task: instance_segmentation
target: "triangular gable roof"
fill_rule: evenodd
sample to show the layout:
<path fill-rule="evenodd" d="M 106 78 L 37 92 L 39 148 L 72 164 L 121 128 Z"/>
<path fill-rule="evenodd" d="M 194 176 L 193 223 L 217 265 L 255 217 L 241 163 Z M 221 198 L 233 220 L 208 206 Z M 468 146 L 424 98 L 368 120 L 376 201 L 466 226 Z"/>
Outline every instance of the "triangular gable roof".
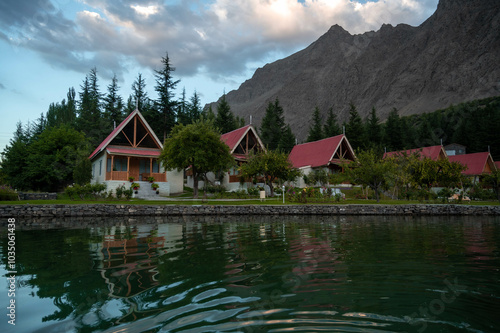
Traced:
<path fill-rule="evenodd" d="M 313 142 L 306 143 L 294 146 L 289 156 L 289 160 L 295 168 L 299 168 L 308 166 L 313 167 L 327 166 L 332 162 L 339 162 L 338 159 L 334 159 L 335 154 L 343 142 L 345 142 L 353 157 L 355 156 L 354 152 L 346 137 L 342 134 L 340 135 Z"/>
<path fill-rule="evenodd" d="M 438 160 L 440 156 L 447 157 L 447 155 L 442 145 L 436 145 L 438 146 L 434 146 L 412 149 L 407 150 L 405 151 L 398 151 L 388 152 L 384 154 L 383 158 L 396 156 L 401 155 L 411 155 L 415 153 L 420 153 L 421 156 L 429 158 L 433 160 Z"/>
<path fill-rule="evenodd" d="M 152 137 L 156 144 L 162 149 L 163 145 L 162 144 L 148 123 L 138 109 L 136 109 L 126 117 L 101 143 L 88 158 L 91 159 L 97 155 L 107 147 L 113 140 L 129 123 L 129 122 L 133 120 L 135 116 L 139 117 L 141 121 L 144 125 L 149 133 Z M 130 150 L 132 148 L 122 148 L 126 150 Z"/>
<path fill-rule="evenodd" d="M 496 168 L 495 164 L 490 153 L 486 152 L 478 153 L 467 154 L 461 155 L 449 156 L 449 162 L 458 162 L 469 168 L 463 172 L 463 174 L 468 175 L 480 175 L 484 173 L 488 173 L 492 171 Z"/>
<path fill-rule="evenodd" d="M 496 161 L 498 162 L 495 162 L 495 165 L 497 169 L 500 169 L 500 161 Z"/>
<path fill-rule="evenodd" d="M 229 146 L 231 154 L 233 154 L 236 149 L 243 139 L 247 133 L 251 131 L 253 133 L 262 149 L 266 149 L 265 148 L 261 140 L 256 131 L 252 125 L 247 125 L 243 127 L 221 135 L 221 140 Z"/>

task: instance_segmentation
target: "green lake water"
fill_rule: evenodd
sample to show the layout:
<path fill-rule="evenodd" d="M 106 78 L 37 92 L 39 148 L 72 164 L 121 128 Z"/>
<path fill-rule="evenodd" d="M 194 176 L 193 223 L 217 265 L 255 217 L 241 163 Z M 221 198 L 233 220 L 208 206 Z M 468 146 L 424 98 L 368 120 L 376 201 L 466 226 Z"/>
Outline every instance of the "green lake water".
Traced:
<path fill-rule="evenodd" d="M 8 323 L 9 288 L 6 225 L 0 232 L 0 332 L 351 332 L 500 332 L 500 219 L 488 217 L 288 217 L 163 218 L 88 220 L 57 220 L 55 229 L 38 220 L 36 226 L 26 227 L 19 218 L 16 222 L 15 326 Z"/>

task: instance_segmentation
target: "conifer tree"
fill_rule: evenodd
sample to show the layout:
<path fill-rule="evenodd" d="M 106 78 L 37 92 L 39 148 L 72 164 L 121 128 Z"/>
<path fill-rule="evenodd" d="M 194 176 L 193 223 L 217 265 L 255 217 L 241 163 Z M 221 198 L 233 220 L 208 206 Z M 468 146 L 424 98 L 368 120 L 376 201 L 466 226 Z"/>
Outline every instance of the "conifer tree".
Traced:
<path fill-rule="evenodd" d="M 221 134 L 227 133 L 237 129 L 237 125 L 236 120 L 234 116 L 226 99 L 226 95 L 224 94 L 221 100 L 218 104 L 217 109 L 217 114 L 215 118 L 215 125 L 221 132 Z"/>
<path fill-rule="evenodd" d="M 283 133 L 281 136 L 278 146 L 278 150 L 287 154 L 291 152 L 296 143 L 296 139 L 293 133 L 289 124 L 287 124 Z"/>
<path fill-rule="evenodd" d="M 133 82 L 132 86 L 133 96 L 133 101 L 137 108 L 142 112 L 146 112 L 146 108 L 145 107 L 147 104 L 149 99 L 147 95 L 145 79 L 143 78 L 141 73 L 139 73 L 137 79 Z"/>
<path fill-rule="evenodd" d="M 119 88 L 118 81 L 115 74 L 111 82 L 107 87 L 108 91 L 104 99 L 104 116 L 106 123 L 106 127 L 111 127 L 120 123 L 123 119 L 123 101 L 122 97 L 118 93 Z"/>
<path fill-rule="evenodd" d="M 261 123 L 260 131 L 260 135 L 264 145 L 270 150 L 278 149 L 282 134 L 286 128 L 285 129 L 285 124 L 283 112 L 283 109 L 280 104 L 278 98 L 276 98 L 275 102 L 269 102 L 268 106 L 266 109 L 264 117 Z"/>
<path fill-rule="evenodd" d="M 388 151 L 401 150 L 404 146 L 402 140 L 402 134 L 400 119 L 397 108 L 393 108 L 390 112 L 386 121 L 384 133 L 385 133 L 384 143 Z"/>
<path fill-rule="evenodd" d="M 382 139 L 382 128 L 380 124 L 380 120 L 377 115 L 375 107 L 373 107 L 367 119 L 366 124 L 366 138 L 369 146 L 375 147 L 381 143 Z"/>
<path fill-rule="evenodd" d="M 334 114 L 333 109 L 334 108 L 330 108 L 328 112 L 328 116 L 325 124 L 323 130 L 325 138 L 327 138 L 339 135 L 342 133 L 341 129 L 338 123 L 336 114 Z"/>
<path fill-rule="evenodd" d="M 202 113 L 201 109 L 201 103 L 199 94 L 195 91 L 189 101 L 188 106 L 189 117 L 191 121 L 192 122 L 193 122 L 199 119 Z"/>
<path fill-rule="evenodd" d="M 324 138 L 320 111 L 318 107 L 315 107 L 315 109 L 312 116 L 312 123 L 309 129 L 309 133 L 307 138 L 307 142 L 311 142 L 320 140 Z"/>
<path fill-rule="evenodd" d="M 100 107 L 102 95 L 99 91 L 97 75 L 97 69 L 94 67 L 86 77 L 81 87 L 79 106 L 77 124 L 77 129 L 83 132 L 89 139 L 93 146 L 97 146 L 104 138 L 108 133 L 103 129 L 102 122 L 102 115 Z"/>
<path fill-rule="evenodd" d="M 175 71 L 175 67 L 170 66 L 170 60 L 167 52 L 166 56 L 161 58 L 162 70 L 155 70 L 155 75 L 156 81 L 155 90 L 158 94 L 158 97 L 156 101 L 156 109 L 157 117 L 154 118 L 158 122 L 159 130 L 157 133 L 163 133 L 164 141 L 175 125 L 177 116 L 176 113 L 177 101 L 174 100 L 174 91 L 180 80 L 174 80 L 171 73 Z"/>
<path fill-rule="evenodd" d="M 357 110 L 356 106 L 352 103 L 350 103 L 349 120 L 346 126 L 346 135 L 351 144 L 354 149 L 360 149 L 364 148 L 365 141 L 364 128 L 362 120 Z"/>

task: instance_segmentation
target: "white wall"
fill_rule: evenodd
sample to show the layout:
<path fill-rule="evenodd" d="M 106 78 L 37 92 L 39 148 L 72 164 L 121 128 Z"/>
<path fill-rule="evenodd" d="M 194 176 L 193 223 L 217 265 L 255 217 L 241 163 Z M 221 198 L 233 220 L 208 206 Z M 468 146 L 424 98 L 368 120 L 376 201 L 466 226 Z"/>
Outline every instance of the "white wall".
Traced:
<path fill-rule="evenodd" d="M 93 161 L 92 164 L 92 178 L 91 183 L 101 183 L 105 182 L 106 172 L 106 161 L 105 154 L 100 154 L 100 156 Z"/>

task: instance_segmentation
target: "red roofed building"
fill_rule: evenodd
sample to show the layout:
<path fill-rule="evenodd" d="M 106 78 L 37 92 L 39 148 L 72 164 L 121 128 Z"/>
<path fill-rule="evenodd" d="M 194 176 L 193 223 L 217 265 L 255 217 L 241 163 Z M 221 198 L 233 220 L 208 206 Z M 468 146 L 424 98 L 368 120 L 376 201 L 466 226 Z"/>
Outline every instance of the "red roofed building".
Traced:
<path fill-rule="evenodd" d="M 438 145 L 436 146 L 426 147 L 422 148 L 412 149 L 404 151 L 398 151 L 388 152 L 384 154 L 384 158 L 389 157 L 401 156 L 406 155 L 410 155 L 418 153 L 423 157 L 429 158 L 436 161 L 440 159 L 444 159 L 448 158 L 448 157 L 442 145 Z"/>
<path fill-rule="evenodd" d="M 302 170 L 303 174 L 306 175 L 314 169 L 320 168 L 324 168 L 331 172 L 336 172 L 341 171 L 341 162 L 347 160 L 355 160 L 355 155 L 353 150 L 345 135 L 337 135 L 339 136 L 332 137 L 317 141 L 296 145 L 292 150 L 289 156 L 290 161 L 294 167 Z M 298 182 L 297 186 L 304 187 L 305 185 L 303 178 L 300 178 Z"/>
<path fill-rule="evenodd" d="M 129 181 L 129 177 L 133 177 L 135 182 L 141 184 L 140 190 L 143 195 L 151 191 L 147 177 L 154 177 L 155 183 L 159 184 L 160 194 L 167 195 L 173 193 L 182 192 L 183 182 L 183 174 L 175 171 L 167 173 L 160 164 L 158 158 L 163 148 L 162 144 L 137 108 L 107 136 L 89 157 L 92 163 L 92 183 L 106 183 L 108 190 L 114 190 Z"/>
<path fill-rule="evenodd" d="M 465 175 L 472 177 L 474 182 L 477 182 L 480 175 L 492 173 L 496 168 L 495 162 L 494 162 L 490 153 L 488 152 L 481 153 L 475 153 L 462 155 L 450 156 L 449 157 L 450 162 L 458 162 L 462 164 L 468 168 L 462 172 Z"/>
<path fill-rule="evenodd" d="M 240 180 L 239 165 L 246 162 L 249 156 L 252 151 L 256 153 L 265 150 L 264 146 L 255 129 L 251 124 L 221 135 L 221 140 L 226 143 L 237 164 L 237 166 L 231 168 L 228 173 L 224 175 L 221 184 L 229 191 L 240 189 Z M 216 175 L 211 173 L 207 175 L 207 176 L 211 182 L 216 182 Z M 188 176 L 188 186 L 192 187 L 193 182 L 192 177 Z M 203 183 L 198 185 L 202 187 Z"/>

